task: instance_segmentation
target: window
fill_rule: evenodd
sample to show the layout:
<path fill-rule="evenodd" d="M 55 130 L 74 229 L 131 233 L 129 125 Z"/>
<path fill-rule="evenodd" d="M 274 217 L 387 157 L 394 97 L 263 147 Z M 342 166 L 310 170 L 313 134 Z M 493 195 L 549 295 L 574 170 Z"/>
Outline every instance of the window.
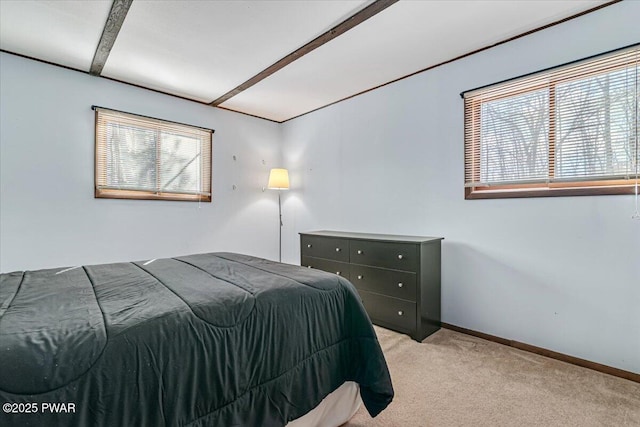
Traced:
<path fill-rule="evenodd" d="M 95 198 L 155 199 L 189 201 L 211 201 L 211 162 L 212 130 L 170 122 L 98 107 L 94 107 L 96 116 Z"/>
<path fill-rule="evenodd" d="M 639 139 L 639 68 L 640 46 L 636 46 L 463 93 L 465 116 L 465 198 L 485 198 L 604 194 L 633 194 L 638 183 Z"/>

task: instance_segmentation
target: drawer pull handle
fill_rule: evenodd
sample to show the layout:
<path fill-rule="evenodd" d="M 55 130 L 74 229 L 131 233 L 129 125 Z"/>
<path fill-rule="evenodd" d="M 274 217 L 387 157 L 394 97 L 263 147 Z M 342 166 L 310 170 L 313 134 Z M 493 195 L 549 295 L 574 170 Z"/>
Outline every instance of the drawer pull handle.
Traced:
<path fill-rule="evenodd" d="M 342 249 L 338 247 L 334 250 L 337 252 L 340 252 L 341 250 Z"/>
<path fill-rule="evenodd" d="M 338 271 L 337 270 L 336 275 L 341 275 L 341 273 L 342 272 Z"/>
<path fill-rule="evenodd" d="M 403 316 L 404 314 L 405 313 L 401 310 L 397 312 L 399 313 L 398 314 L 399 316 Z"/>
<path fill-rule="evenodd" d="M 362 253 L 363 255 L 363 251 L 361 250 L 357 250 L 357 254 L 361 255 Z"/>
<path fill-rule="evenodd" d="M 308 244 L 307 247 L 308 248 L 312 248 L 312 244 Z"/>
<path fill-rule="evenodd" d="M 359 280 L 363 279 L 363 276 L 362 275 L 358 275 L 357 277 Z"/>
<path fill-rule="evenodd" d="M 399 260 L 402 260 L 404 258 L 402 254 L 399 254 L 398 257 Z"/>
<path fill-rule="evenodd" d="M 402 288 L 404 286 L 402 282 L 399 282 L 398 285 L 399 288 Z"/>

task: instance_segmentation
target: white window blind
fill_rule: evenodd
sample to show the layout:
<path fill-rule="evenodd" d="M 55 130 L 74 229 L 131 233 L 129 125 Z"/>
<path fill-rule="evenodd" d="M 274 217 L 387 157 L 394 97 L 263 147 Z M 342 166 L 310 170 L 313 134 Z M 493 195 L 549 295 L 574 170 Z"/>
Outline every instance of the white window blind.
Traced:
<path fill-rule="evenodd" d="M 614 52 L 464 93 L 465 125 L 465 183 L 467 198 L 575 194 L 614 194 L 633 193 L 638 177 L 638 135 L 640 88 L 639 60 L 640 50 L 637 45 Z"/>
<path fill-rule="evenodd" d="M 170 122 L 102 108 L 96 106 L 96 164 L 95 191 L 96 197 L 206 201 L 211 201 L 211 160 L 212 130 Z"/>

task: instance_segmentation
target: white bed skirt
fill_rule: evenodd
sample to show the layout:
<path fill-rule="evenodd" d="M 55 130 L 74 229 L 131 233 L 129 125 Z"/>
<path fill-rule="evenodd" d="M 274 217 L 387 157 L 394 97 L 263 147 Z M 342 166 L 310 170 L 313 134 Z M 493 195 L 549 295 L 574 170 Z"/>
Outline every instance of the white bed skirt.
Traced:
<path fill-rule="evenodd" d="M 303 416 L 288 423 L 285 427 L 337 427 L 347 422 L 358 410 L 361 404 L 358 383 L 347 381 L 338 388 L 323 399 L 319 405 Z"/>

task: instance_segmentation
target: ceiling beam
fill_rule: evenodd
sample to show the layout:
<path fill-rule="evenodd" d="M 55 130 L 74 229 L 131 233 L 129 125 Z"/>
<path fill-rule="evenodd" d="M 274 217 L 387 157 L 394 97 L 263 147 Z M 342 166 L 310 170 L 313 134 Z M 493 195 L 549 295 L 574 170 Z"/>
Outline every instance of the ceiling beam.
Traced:
<path fill-rule="evenodd" d="M 90 70 L 91 75 L 99 76 L 102 72 L 112 48 L 133 0 L 113 0 L 112 6 L 95 53 L 93 59 Z"/>
<path fill-rule="evenodd" d="M 399 0 L 376 0 L 371 4 L 359 11 L 342 22 L 319 36 L 313 40 L 289 54 L 238 86 L 210 103 L 211 106 L 217 106 L 233 97 L 264 79 L 317 48 L 325 44 L 368 19 L 372 17 L 398 1 Z"/>

